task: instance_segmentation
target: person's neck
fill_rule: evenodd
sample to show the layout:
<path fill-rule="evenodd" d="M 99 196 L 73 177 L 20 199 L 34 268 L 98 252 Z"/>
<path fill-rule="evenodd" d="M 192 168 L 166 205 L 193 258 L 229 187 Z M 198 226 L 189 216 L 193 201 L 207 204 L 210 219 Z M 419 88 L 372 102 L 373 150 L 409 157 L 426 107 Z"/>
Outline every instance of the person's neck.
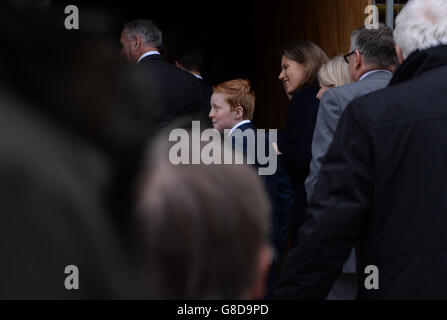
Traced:
<path fill-rule="evenodd" d="M 145 47 L 141 49 L 139 53 L 139 57 L 140 57 L 147 53 L 152 51 L 153 52 L 158 52 L 159 54 L 159 50 L 157 48 L 149 47 Z"/>
<path fill-rule="evenodd" d="M 142 53 L 140 54 L 144 54 L 148 52 L 153 51 L 159 52 L 159 49 L 154 47 L 148 46 L 146 46 L 142 48 Z"/>
<path fill-rule="evenodd" d="M 381 70 L 390 71 L 388 72 L 394 73 L 395 69 L 393 66 L 387 67 L 383 67 L 377 66 L 370 65 L 366 66 L 360 71 L 356 81 L 359 81 L 363 76 L 369 72 L 374 71 L 383 71 Z"/>

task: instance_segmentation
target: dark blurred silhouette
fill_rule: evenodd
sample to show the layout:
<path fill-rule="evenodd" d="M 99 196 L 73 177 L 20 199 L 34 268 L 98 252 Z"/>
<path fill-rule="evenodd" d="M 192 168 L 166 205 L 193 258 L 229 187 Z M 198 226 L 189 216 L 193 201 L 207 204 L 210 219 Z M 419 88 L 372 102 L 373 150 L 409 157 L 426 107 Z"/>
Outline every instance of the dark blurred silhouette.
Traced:
<path fill-rule="evenodd" d="M 144 100 L 148 107 L 153 113 L 153 125 L 159 128 L 166 126 L 173 120 L 179 117 L 190 115 L 197 115 L 195 120 L 205 119 L 209 110 L 209 103 L 210 98 L 209 93 L 203 90 L 201 82 L 188 72 L 182 70 L 168 63 L 160 54 L 159 49 L 162 44 L 162 32 L 155 23 L 149 20 L 143 19 L 129 21 L 125 24 L 121 34 L 120 41 L 122 46 L 121 55 L 125 58 L 128 63 L 137 64 L 141 77 L 144 81 L 146 95 Z"/>
<path fill-rule="evenodd" d="M 0 53 L 0 132 L 0 169 L 2 178 L 0 184 L 0 244 L 2 284 L 0 290 L 0 298 L 129 298 L 142 297 L 142 291 L 134 274 L 132 244 L 128 228 L 132 204 L 133 181 L 137 173 L 144 144 L 151 131 L 146 122 L 152 112 L 143 105 L 138 76 L 133 70 L 125 68 L 117 60 L 115 40 L 106 36 L 110 19 L 106 11 L 99 12 L 84 6 L 80 30 L 64 30 L 64 7 L 53 6 L 41 1 L 8 2 L 0 5 L 0 35 L 3 49 Z M 75 265 L 79 268 L 80 290 L 67 290 L 64 286 L 66 265 Z"/>

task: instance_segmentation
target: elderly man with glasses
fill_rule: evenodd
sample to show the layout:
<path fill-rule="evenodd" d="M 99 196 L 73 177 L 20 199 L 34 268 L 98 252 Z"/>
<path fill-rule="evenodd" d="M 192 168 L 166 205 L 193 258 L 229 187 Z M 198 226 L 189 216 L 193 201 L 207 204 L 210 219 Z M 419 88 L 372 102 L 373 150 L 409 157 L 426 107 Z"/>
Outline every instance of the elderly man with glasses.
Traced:
<path fill-rule="evenodd" d="M 322 159 L 328 151 L 339 120 L 343 111 L 352 100 L 369 93 L 386 87 L 391 79 L 397 63 L 392 30 L 384 25 L 380 25 L 378 29 L 367 29 L 363 27 L 351 33 L 351 39 L 350 52 L 344 56 L 345 61 L 349 64 L 349 72 L 352 83 L 329 90 L 324 93 L 321 100 L 312 144 L 312 158 L 310 170 L 310 174 L 305 183 L 308 202 L 310 202 L 319 173 Z"/>

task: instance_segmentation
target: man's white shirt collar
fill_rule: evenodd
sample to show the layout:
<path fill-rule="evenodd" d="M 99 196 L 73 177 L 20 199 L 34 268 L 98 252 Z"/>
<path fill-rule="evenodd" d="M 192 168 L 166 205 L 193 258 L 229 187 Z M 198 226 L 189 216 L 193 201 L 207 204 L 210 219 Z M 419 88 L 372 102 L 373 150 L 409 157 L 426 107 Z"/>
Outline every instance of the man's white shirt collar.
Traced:
<path fill-rule="evenodd" d="M 161 54 L 157 51 L 149 51 L 145 53 L 139 58 L 137 63 L 139 63 L 141 60 L 150 55 L 159 55 Z"/>
<path fill-rule="evenodd" d="M 369 75 L 373 73 L 380 72 L 387 72 L 392 75 L 392 72 L 391 72 L 387 70 L 377 69 L 379 70 L 373 70 L 366 73 L 361 76 L 359 80 L 360 81 L 367 77 Z"/>
<path fill-rule="evenodd" d="M 203 80 L 203 77 L 201 75 L 193 74 L 196 78 Z"/>
<path fill-rule="evenodd" d="M 233 133 L 235 129 L 236 129 L 244 124 L 252 122 L 249 120 L 244 120 L 240 122 L 233 127 L 228 135 L 229 136 Z"/>

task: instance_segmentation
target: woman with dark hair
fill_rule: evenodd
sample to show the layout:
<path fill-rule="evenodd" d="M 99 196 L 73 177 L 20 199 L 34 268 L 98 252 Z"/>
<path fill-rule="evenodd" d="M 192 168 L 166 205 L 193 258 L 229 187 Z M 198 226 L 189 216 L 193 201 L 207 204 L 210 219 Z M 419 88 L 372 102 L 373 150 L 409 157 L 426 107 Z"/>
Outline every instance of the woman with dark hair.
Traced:
<path fill-rule="evenodd" d="M 304 182 L 309 173 L 309 169 L 311 157 L 311 146 L 316 119 L 318 111 L 319 101 L 316 96 L 320 88 L 317 76 L 319 70 L 322 65 L 328 62 L 328 58 L 324 51 L 312 42 L 301 41 L 288 45 L 280 50 L 282 70 L 278 78 L 283 82 L 286 93 L 291 100 L 288 110 L 286 129 L 283 136 L 278 139 L 278 149 L 283 155 L 286 168 L 290 174 L 295 194 L 295 207 L 290 226 L 292 245 L 296 244 L 296 233 L 303 220 L 303 215 L 306 204 L 306 198 Z"/>

